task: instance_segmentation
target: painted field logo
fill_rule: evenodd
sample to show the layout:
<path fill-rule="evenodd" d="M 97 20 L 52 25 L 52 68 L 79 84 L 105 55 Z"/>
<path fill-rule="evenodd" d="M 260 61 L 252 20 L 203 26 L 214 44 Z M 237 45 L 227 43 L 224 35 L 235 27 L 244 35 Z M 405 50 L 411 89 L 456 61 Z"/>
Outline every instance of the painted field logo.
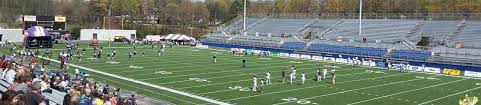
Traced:
<path fill-rule="evenodd" d="M 247 87 L 235 86 L 233 87 L 227 87 L 231 90 L 235 90 L 244 91 L 251 91 L 251 89 Z"/>
<path fill-rule="evenodd" d="M 258 59 L 265 60 L 271 60 L 271 58 L 260 58 Z"/>
<path fill-rule="evenodd" d="M 201 51 L 199 50 L 191 50 L 195 52 Z"/>
<path fill-rule="evenodd" d="M 476 104 L 478 101 L 478 97 L 474 96 L 470 97 L 466 94 L 465 98 L 460 100 L 459 103 L 459 105 L 476 105 Z"/>
<path fill-rule="evenodd" d="M 113 61 L 109 61 L 105 63 L 112 64 L 119 64 L 120 62 Z"/>
<path fill-rule="evenodd" d="M 189 80 L 200 82 L 211 82 L 207 80 L 206 79 L 196 78 L 189 78 Z"/>
<path fill-rule="evenodd" d="M 300 64 L 304 62 L 292 61 L 288 61 L 291 63 L 295 63 Z"/>
<path fill-rule="evenodd" d="M 162 75 L 168 74 L 172 74 L 172 72 L 162 71 L 158 71 L 154 73 L 157 74 L 164 74 Z"/>
<path fill-rule="evenodd" d="M 130 65 L 129 68 L 140 69 L 144 67 Z"/>

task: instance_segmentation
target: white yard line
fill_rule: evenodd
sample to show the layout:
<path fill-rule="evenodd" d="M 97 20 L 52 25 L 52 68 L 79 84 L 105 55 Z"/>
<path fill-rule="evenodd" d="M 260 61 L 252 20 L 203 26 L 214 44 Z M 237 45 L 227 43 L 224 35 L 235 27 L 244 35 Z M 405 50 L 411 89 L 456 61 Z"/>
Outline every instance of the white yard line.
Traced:
<path fill-rule="evenodd" d="M 409 92 L 421 90 L 429 88 L 437 87 L 439 86 L 448 84 L 461 81 L 466 80 L 468 79 L 459 79 L 461 80 L 452 81 L 439 84 L 426 87 L 415 89 L 407 91 L 400 92 L 388 95 L 385 95 L 383 96 L 370 99 L 356 102 L 348 104 L 349 105 L 359 104 L 362 103 L 375 100 L 388 97 L 397 95 L 407 93 Z"/>
<path fill-rule="evenodd" d="M 411 80 L 406 80 L 402 81 L 394 82 L 386 84 L 372 86 L 361 88 L 353 89 L 344 91 L 338 92 L 327 94 L 316 96 L 307 98 L 303 98 L 306 100 L 320 97 L 328 96 L 332 95 L 341 94 L 354 91 L 366 89 L 379 87 L 391 85 L 396 84 L 402 83 L 409 82 L 417 80 L 422 80 L 420 79 L 409 79 Z M 291 102 L 281 102 L 283 103 L 278 103 L 272 105 L 280 105 L 289 103 Z"/>
<path fill-rule="evenodd" d="M 479 87 L 472 88 L 464 91 L 458 92 L 453 94 L 438 98 L 428 101 L 418 104 L 418 105 L 422 105 L 437 101 L 442 99 L 457 95 L 471 91 L 476 90 L 481 88 L 481 86 L 477 86 Z"/>
<path fill-rule="evenodd" d="M 269 93 L 261 94 L 253 95 L 245 97 L 234 98 L 232 99 L 224 100 L 226 101 L 230 101 L 243 99 L 255 97 L 267 95 L 282 93 L 287 92 L 300 90 L 304 89 L 313 88 L 321 86 L 325 86 L 323 85 L 318 85 L 314 86 L 306 87 L 302 88 L 298 88 L 289 90 L 280 91 Z M 338 84 L 343 83 L 347 83 L 359 81 L 368 80 L 380 78 L 389 77 L 403 75 L 411 74 L 409 73 L 401 73 L 399 74 L 391 75 L 376 77 L 372 78 L 368 78 L 355 80 L 340 82 L 336 83 Z"/>
<path fill-rule="evenodd" d="M 84 67 L 73 64 L 68 64 L 74 67 L 81 68 L 89 71 L 92 72 L 98 73 L 104 75 L 109 76 L 123 80 L 132 82 L 158 89 L 163 90 L 181 95 L 186 96 L 197 99 L 205 101 L 216 104 L 223 105 L 230 105 L 230 104 L 220 101 L 215 100 L 200 96 L 195 95 L 185 92 L 169 88 L 160 86 L 145 82 L 133 79 L 120 76 L 108 73 L 101 71 L 96 70 Z M 57 60 L 46 58 L 39 56 L 40 58 L 48 60 L 59 63 L 61 63 Z"/>

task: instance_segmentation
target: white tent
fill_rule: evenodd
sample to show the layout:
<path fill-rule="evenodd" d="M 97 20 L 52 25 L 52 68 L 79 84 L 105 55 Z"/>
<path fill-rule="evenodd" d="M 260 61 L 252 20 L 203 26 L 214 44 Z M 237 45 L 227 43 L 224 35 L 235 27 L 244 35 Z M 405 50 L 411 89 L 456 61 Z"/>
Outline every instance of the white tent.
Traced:
<path fill-rule="evenodd" d="M 168 40 L 183 41 L 189 41 L 187 40 L 191 41 L 193 41 L 196 39 L 189 36 L 180 34 L 168 34 L 170 35 L 160 37 L 161 40 Z"/>
<path fill-rule="evenodd" d="M 147 35 L 145 38 L 145 40 L 152 41 L 157 41 L 161 40 L 161 36 L 159 35 Z"/>

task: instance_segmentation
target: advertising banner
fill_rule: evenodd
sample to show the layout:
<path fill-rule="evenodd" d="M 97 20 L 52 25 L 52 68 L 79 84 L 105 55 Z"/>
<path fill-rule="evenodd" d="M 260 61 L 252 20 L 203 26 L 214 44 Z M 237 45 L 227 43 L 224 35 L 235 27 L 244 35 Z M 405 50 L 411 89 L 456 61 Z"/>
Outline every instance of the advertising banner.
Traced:
<path fill-rule="evenodd" d="M 271 52 L 272 56 L 280 56 L 280 53 L 278 52 Z"/>
<path fill-rule="evenodd" d="M 461 71 L 460 70 L 450 69 L 444 69 L 443 72 L 443 74 L 452 75 L 457 76 L 461 74 Z"/>
<path fill-rule="evenodd" d="M 378 62 L 377 65 L 377 67 L 385 68 L 385 62 Z"/>
<path fill-rule="evenodd" d="M 289 53 L 280 53 L 279 55 L 282 57 L 289 57 Z"/>
<path fill-rule="evenodd" d="M 311 60 L 311 55 L 301 55 L 300 58 L 302 59 Z"/>
<path fill-rule="evenodd" d="M 465 71 L 464 74 L 464 76 L 477 77 L 481 77 L 481 72 L 467 71 Z"/>
<path fill-rule="evenodd" d="M 376 67 L 376 65 L 377 67 L 376 62 L 370 61 L 370 66 L 372 67 Z"/>
<path fill-rule="evenodd" d="M 392 68 L 397 69 L 401 69 L 402 67 L 402 65 L 400 64 L 392 64 Z M 438 71 L 438 73 L 439 73 L 439 72 Z"/>
<path fill-rule="evenodd" d="M 263 51 L 260 50 L 253 50 L 254 54 L 259 54 Z"/>
<path fill-rule="evenodd" d="M 368 61 L 364 61 L 363 60 L 362 65 L 366 66 L 370 66 L 370 62 Z"/>
<path fill-rule="evenodd" d="M 253 49 L 246 49 L 246 51 L 245 49 L 246 53 L 251 54 L 253 51 Z"/>
<path fill-rule="evenodd" d="M 336 57 L 336 62 L 341 63 L 347 63 L 347 59 L 337 58 Z"/>
<path fill-rule="evenodd" d="M 312 60 L 322 60 L 324 59 L 320 56 L 312 56 Z"/>
<path fill-rule="evenodd" d="M 420 72 L 424 71 L 422 70 L 424 69 L 420 66 L 410 66 L 410 68 L 409 66 L 410 70 Z"/>
<path fill-rule="evenodd" d="M 324 57 L 324 59 L 323 57 L 324 61 L 329 62 L 333 62 L 335 59 L 332 57 Z"/>
<path fill-rule="evenodd" d="M 300 58 L 300 54 L 290 54 L 289 57 L 294 58 Z"/>
<path fill-rule="evenodd" d="M 437 73 L 441 73 L 441 69 L 440 68 L 426 67 L 424 68 L 424 72 Z"/>

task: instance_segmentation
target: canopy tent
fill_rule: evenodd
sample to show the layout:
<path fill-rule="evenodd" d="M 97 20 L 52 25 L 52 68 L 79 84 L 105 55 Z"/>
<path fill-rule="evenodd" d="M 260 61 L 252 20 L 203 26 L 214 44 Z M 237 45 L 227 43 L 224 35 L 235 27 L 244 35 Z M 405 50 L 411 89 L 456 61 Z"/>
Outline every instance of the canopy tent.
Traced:
<path fill-rule="evenodd" d="M 40 26 L 35 26 L 28 28 L 26 31 L 26 36 L 28 36 L 24 39 L 24 43 L 27 48 L 51 48 L 52 46 L 52 39 L 51 35 L 49 35 L 48 31 L 44 28 Z"/>
<path fill-rule="evenodd" d="M 170 35 L 160 37 L 161 40 L 166 40 L 181 41 L 195 41 L 195 38 L 190 37 L 190 36 L 179 34 L 168 34 Z"/>
<path fill-rule="evenodd" d="M 147 35 L 145 38 L 145 40 L 150 41 L 160 41 L 162 36 L 158 35 Z"/>
<path fill-rule="evenodd" d="M 31 27 L 27 29 L 27 33 L 26 33 L 28 37 L 39 37 L 50 36 L 47 30 L 40 26 L 35 26 Z"/>

